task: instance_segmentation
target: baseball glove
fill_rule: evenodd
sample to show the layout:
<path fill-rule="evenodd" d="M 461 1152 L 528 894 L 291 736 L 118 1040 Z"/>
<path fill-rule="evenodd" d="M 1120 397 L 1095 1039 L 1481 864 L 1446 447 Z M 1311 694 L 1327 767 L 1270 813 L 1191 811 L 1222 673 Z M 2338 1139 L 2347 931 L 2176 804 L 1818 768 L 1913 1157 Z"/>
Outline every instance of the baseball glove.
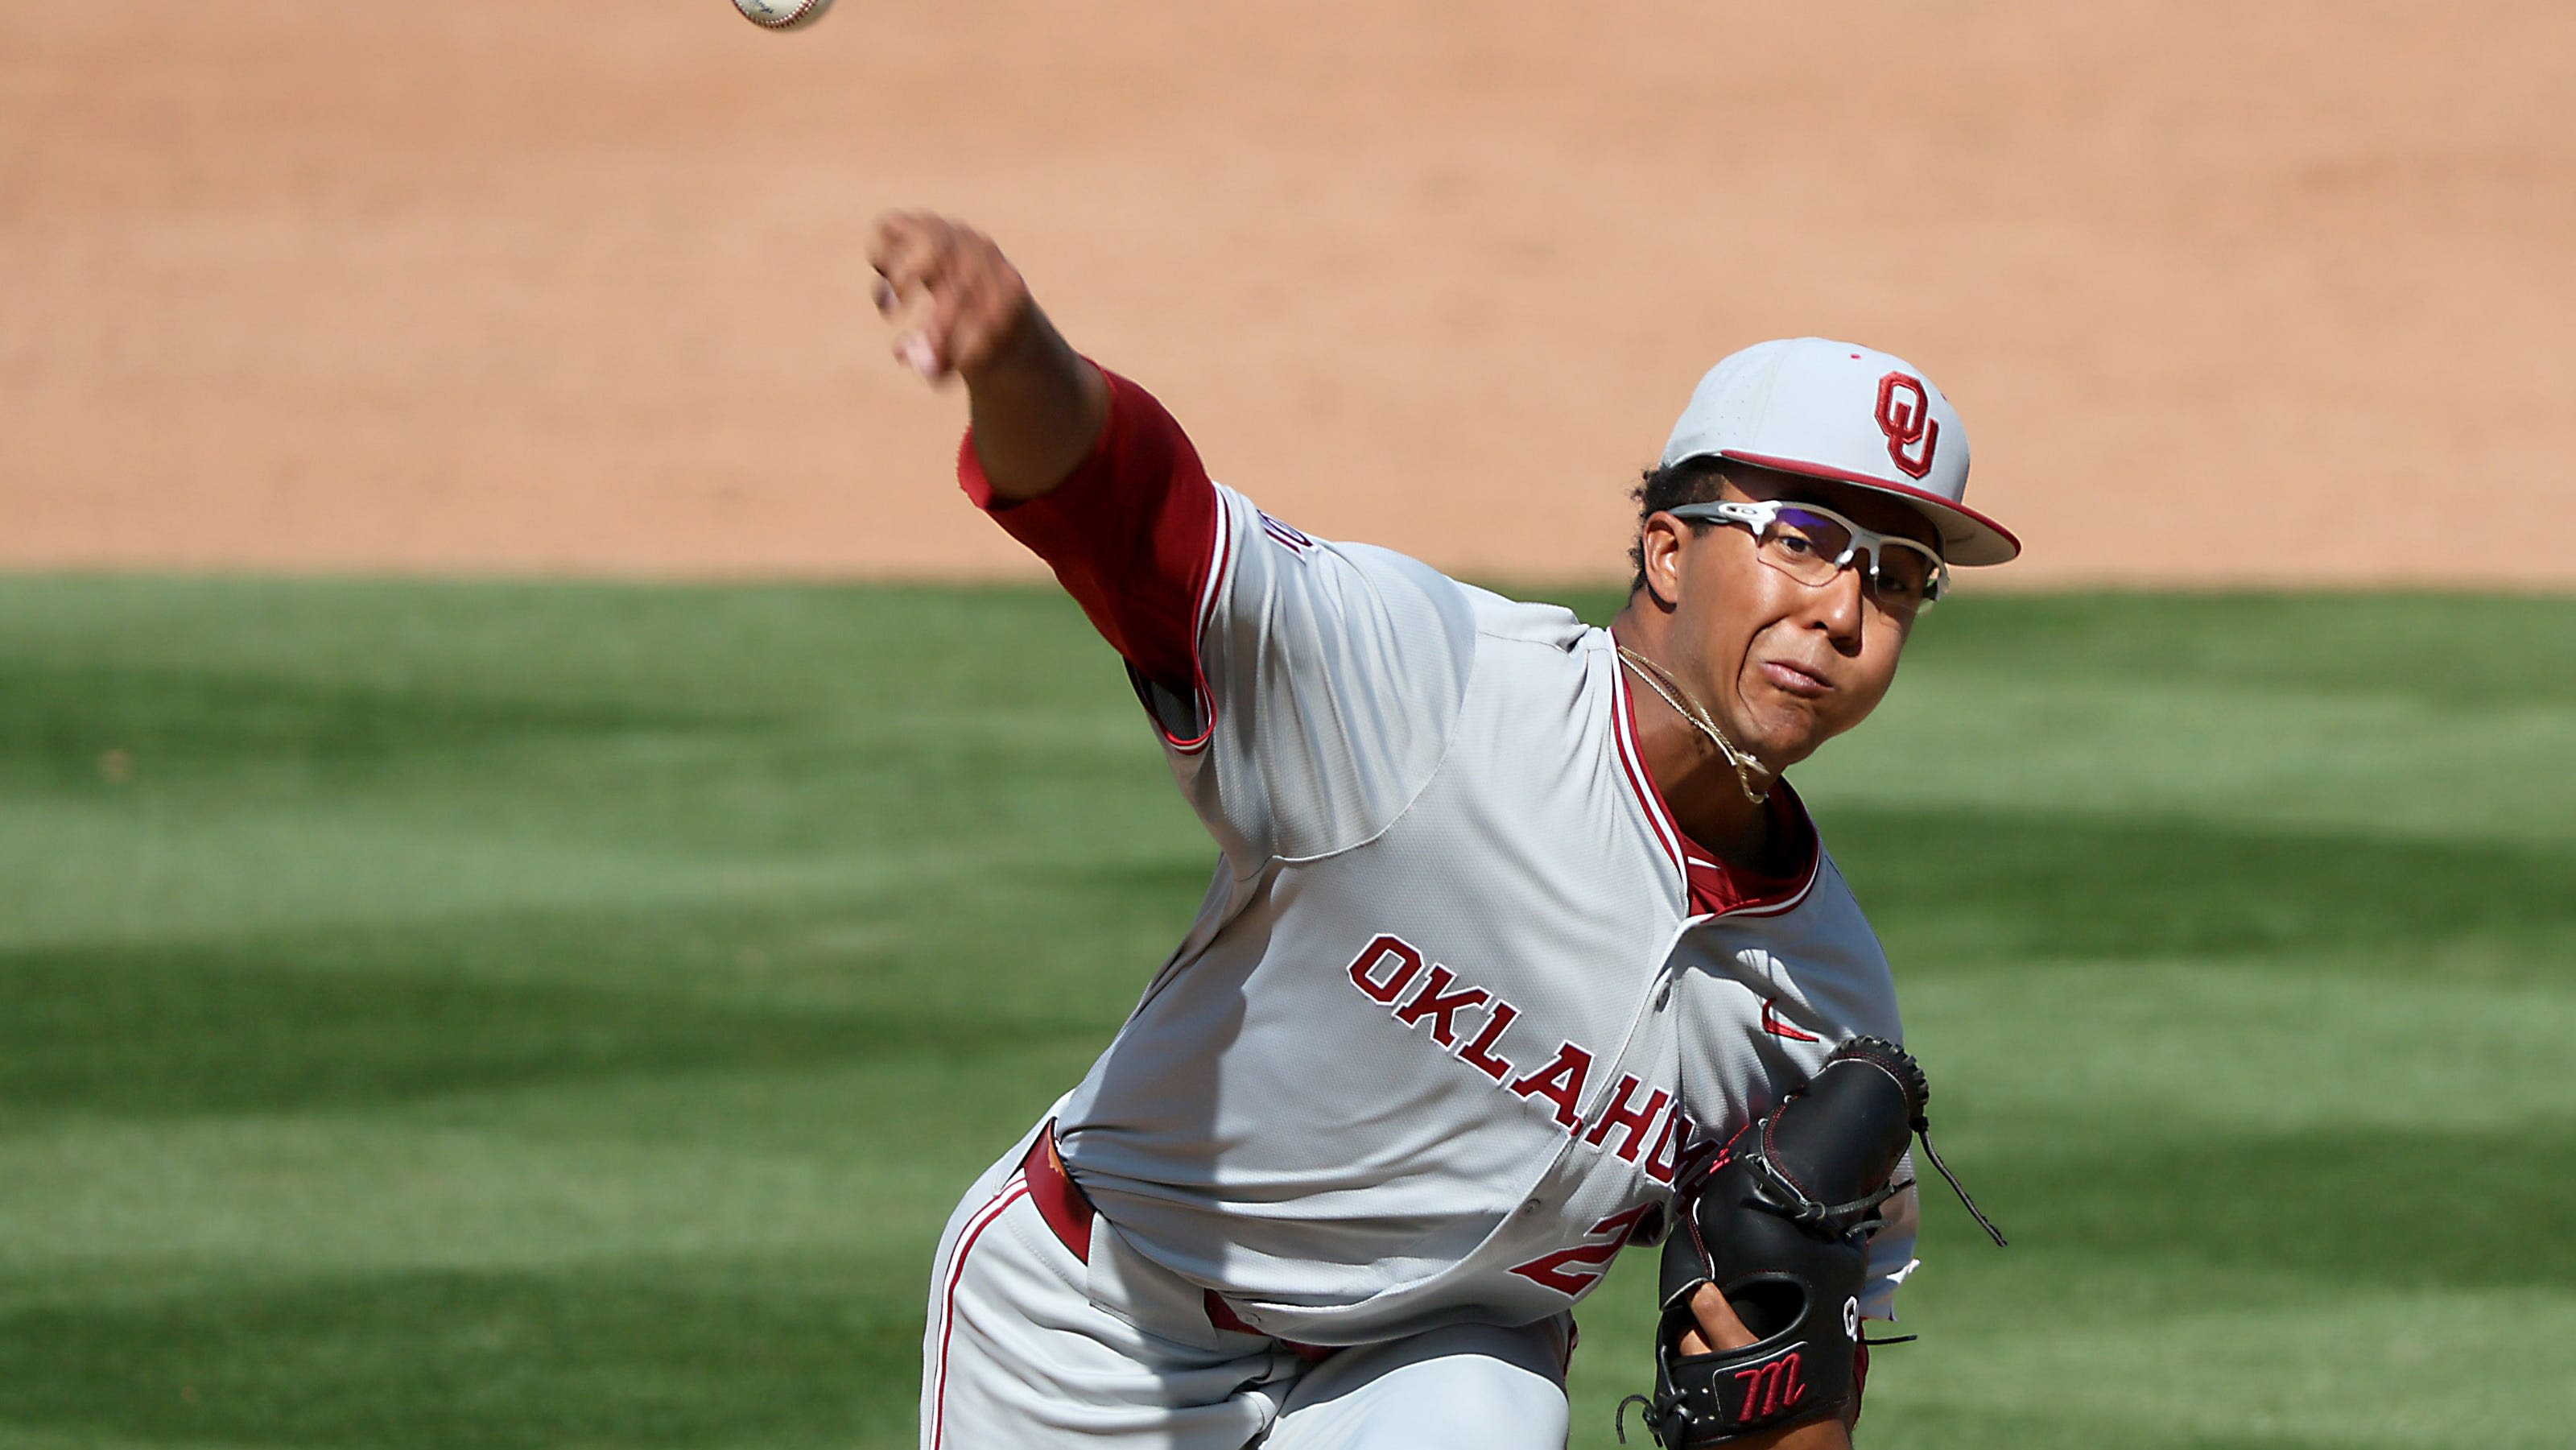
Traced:
<path fill-rule="evenodd" d="M 1879 1206 L 1913 1181 L 1891 1182 L 1911 1134 L 1921 1134 L 1925 1153 L 1999 1246 L 2005 1239 L 1967 1197 L 1932 1148 L 1925 1112 L 1929 1086 L 1917 1062 L 1891 1041 L 1862 1036 L 1843 1044 L 1809 1082 L 1733 1137 L 1685 1197 L 1686 1212 L 1662 1253 L 1655 1393 L 1621 1402 L 1644 1404 L 1646 1427 L 1664 1450 L 1698 1450 L 1778 1428 L 1844 1415 L 1856 1400 L 1860 1294 L 1866 1281 L 1869 1237 L 1883 1225 Z M 1742 1348 L 1694 1355 L 1681 1352 L 1682 1336 L 1699 1327 L 1689 1302 L 1700 1286 L 1714 1282 L 1756 1341 Z"/>

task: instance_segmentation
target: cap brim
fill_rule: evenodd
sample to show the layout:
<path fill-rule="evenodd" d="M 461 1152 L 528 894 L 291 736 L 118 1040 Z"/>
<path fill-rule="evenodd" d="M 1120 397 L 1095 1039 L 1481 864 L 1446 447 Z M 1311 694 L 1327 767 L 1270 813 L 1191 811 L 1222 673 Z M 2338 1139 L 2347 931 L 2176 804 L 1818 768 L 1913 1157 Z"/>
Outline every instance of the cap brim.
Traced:
<path fill-rule="evenodd" d="M 2001 564 L 2018 557 L 2022 547 L 2016 535 L 1991 518 L 1930 491 L 1816 463 L 1737 450 L 1720 450 L 1719 456 L 1761 468 L 1812 477 L 1889 495 L 1909 503 L 1933 523 L 1941 538 L 1943 558 L 1952 565 L 1970 567 Z"/>

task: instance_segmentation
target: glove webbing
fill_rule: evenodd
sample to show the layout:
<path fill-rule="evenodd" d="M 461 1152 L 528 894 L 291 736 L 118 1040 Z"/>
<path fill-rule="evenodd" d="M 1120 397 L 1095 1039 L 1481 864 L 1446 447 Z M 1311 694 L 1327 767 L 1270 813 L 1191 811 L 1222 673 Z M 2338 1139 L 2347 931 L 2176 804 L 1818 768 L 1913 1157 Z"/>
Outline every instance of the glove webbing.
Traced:
<path fill-rule="evenodd" d="M 1861 1037 L 1847 1044 L 1840 1050 L 1875 1062 L 1906 1085 L 1914 1111 L 1907 1127 L 1921 1142 L 1925 1155 L 1997 1246 L 2008 1246 L 2004 1235 L 1982 1212 L 1953 1173 L 1945 1165 L 1931 1139 L 1924 1104 L 1928 1103 L 1929 1087 L 1919 1063 L 1896 1044 L 1872 1037 Z"/>
<path fill-rule="evenodd" d="M 1841 1204 L 1827 1205 L 1817 1201 L 1779 1169 L 1758 1143 L 1736 1157 L 1754 1178 L 1763 1198 L 1756 1206 L 1805 1227 L 1838 1234 L 1855 1225 L 1893 1195 L 1911 1185 L 1912 1180 L 1892 1184 L 1862 1198 Z"/>
<path fill-rule="evenodd" d="M 1758 1141 L 1736 1155 L 1766 1192 L 1762 1207 L 1803 1226 L 1838 1229 L 1856 1223 L 1894 1195 L 1915 1185 L 1916 1179 L 1894 1182 L 1874 1193 L 1846 1203 L 1830 1205 L 1820 1203 L 1779 1169 Z M 1966 1208 L 1997 1246 L 2008 1246 L 2008 1240 L 1995 1224 L 1985 1215 L 1939 1155 L 1931 1139 L 1927 1119 L 1919 1115 L 1908 1125 L 1923 1147 L 1925 1155 Z"/>

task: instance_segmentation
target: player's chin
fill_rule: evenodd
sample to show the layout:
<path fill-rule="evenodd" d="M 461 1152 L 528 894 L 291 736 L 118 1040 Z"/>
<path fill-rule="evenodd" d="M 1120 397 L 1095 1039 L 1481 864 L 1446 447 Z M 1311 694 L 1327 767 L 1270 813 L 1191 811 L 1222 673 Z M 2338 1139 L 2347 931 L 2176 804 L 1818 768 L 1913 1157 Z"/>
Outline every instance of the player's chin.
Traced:
<path fill-rule="evenodd" d="M 1832 735 L 1812 718 L 1771 719 L 1747 733 L 1743 744 L 1758 758 L 1776 770 L 1785 770 L 1809 757 Z"/>
<path fill-rule="evenodd" d="M 1858 723 L 1857 718 L 1844 718 L 1851 712 L 1831 707 L 1839 701 L 1822 702 L 1778 695 L 1758 711 L 1745 743 L 1757 756 L 1777 770 L 1784 770 L 1808 758 L 1829 740 Z"/>

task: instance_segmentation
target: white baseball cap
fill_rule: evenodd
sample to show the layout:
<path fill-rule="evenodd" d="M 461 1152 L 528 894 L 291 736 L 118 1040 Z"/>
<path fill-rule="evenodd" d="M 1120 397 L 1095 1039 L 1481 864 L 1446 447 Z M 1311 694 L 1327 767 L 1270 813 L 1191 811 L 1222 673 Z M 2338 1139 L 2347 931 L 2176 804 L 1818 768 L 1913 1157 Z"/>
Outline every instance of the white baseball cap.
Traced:
<path fill-rule="evenodd" d="M 1954 565 L 1994 565 L 2016 558 L 2022 546 L 2012 532 L 1962 503 L 1970 465 L 1969 440 L 1953 406 L 1916 368 L 1891 355 L 1851 344 L 1812 337 L 1763 342 L 1728 356 L 1704 375 L 1674 428 L 1660 460 L 1665 467 L 1710 455 L 1760 467 L 1839 482 L 1903 498 L 1937 526 L 1945 558 Z"/>

